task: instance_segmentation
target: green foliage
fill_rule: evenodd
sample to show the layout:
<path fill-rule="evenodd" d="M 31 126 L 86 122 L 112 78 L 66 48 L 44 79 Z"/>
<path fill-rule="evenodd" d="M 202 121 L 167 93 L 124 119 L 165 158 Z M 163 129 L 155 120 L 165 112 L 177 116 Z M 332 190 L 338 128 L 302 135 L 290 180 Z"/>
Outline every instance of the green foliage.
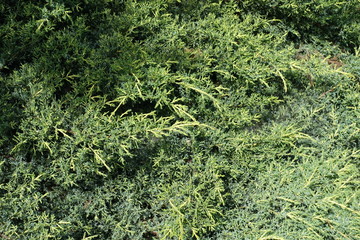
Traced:
<path fill-rule="evenodd" d="M 359 20 L 358 16 L 360 9 L 360 2 L 357 0 L 344 1 L 332 0 L 299 1 L 301 0 L 279 0 L 281 1 L 266 0 L 256 1 L 248 0 L 246 1 L 239 1 L 239 6 L 247 12 L 252 11 L 258 12 L 270 19 L 274 18 L 282 20 L 287 25 L 286 28 L 291 29 L 293 36 L 301 39 L 316 36 L 329 40 L 338 44 L 341 46 L 351 47 L 355 47 L 359 45 L 359 40 L 358 36 L 353 33 L 358 32 Z"/>
<path fill-rule="evenodd" d="M 92 1 L 34 1 L 9 1 L 0 5 L 0 105 L 0 239 L 11 239 L 356 239 L 360 238 L 359 201 L 360 78 L 358 1 L 216 1 L 197 1 L 163 0 L 141 1 L 100 0 Z"/>

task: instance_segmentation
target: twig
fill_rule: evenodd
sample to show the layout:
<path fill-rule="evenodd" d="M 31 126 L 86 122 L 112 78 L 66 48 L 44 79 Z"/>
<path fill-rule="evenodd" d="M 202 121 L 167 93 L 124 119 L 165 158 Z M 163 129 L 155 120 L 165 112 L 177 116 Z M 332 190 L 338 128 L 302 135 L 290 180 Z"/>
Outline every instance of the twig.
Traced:
<path fill-rule="evenodd" d="M 325 95 L 329 93 L 334 91 L 336 89 L 334 88 L 331 89 L 321 94 L 319 97 L 320 98 L 324 97 Z"/>
<path fill-rule="evenodd" d="M 13 239 L 9 237 L 1 233 L 0 232 L 0 237 L 7 240 L 11 240 Z"/>

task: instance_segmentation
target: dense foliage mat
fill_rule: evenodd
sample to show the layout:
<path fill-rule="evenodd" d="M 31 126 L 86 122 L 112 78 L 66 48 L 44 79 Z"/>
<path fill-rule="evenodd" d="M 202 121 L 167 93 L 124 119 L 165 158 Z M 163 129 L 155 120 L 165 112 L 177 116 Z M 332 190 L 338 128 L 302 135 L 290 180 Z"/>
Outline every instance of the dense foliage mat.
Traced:
<path fill-rule="evenodd" d="M 360 239 L 360 2 L 356 0 L 343 1 L 331 0 L 300 1 L 296 0 L 262 1 L 174 0 L 40 0 L 1 0 L 0 8 L 0 239 L 300 239 Z"/>

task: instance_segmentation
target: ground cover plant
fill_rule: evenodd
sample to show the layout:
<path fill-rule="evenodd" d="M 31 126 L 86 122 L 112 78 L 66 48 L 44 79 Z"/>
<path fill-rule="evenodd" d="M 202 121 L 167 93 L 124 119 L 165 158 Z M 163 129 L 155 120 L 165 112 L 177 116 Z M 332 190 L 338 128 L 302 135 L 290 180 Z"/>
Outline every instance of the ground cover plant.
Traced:
<path fill-rule="evenodd" d="M 276 1 L 164 0 L 67 0 L 15 1 L 0 1 L 0 239 L 269 239 L 360 239 L 360 148 L 360 1 L 317 0 L 313 1 L 285 0 Z"/>

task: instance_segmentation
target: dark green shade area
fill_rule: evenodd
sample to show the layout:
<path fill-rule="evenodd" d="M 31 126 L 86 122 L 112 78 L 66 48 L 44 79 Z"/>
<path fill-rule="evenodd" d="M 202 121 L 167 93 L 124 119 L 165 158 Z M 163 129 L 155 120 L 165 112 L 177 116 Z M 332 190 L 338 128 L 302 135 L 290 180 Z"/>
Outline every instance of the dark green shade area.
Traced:
<path fill-rule="evenodd" d="M 360 2 L 356 0 L 341 1 L 335 0 L 246 0 L 242 1 L 194 0 L 0 0 L 0 240 L 84 239 L 113 240 L 161 239 L 238 240 L 360 239 Z"/>

